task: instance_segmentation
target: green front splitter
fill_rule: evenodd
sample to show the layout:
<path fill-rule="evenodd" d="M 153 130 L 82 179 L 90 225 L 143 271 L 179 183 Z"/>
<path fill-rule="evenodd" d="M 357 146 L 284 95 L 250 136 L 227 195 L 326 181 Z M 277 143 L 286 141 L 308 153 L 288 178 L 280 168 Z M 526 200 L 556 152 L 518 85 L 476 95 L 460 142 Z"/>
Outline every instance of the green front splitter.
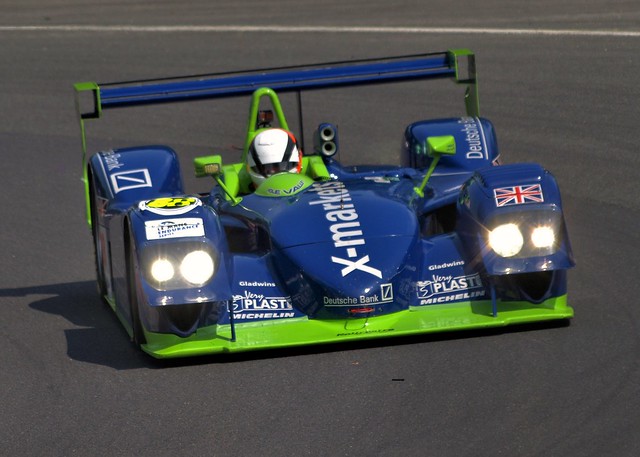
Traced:
<path fill-rule="evenodd" d="M 296 346 L 335 343 L 386 337 L 393 337 L 451 331 L 477 329 L 573 318 L 573 309 L 567 305 L 567 296 L 562 296 L 549 299 L 538 305 L 527 302 L 497 302 L 497 316 L 492 315 L 492 301 L 461 302 L 453 304 L 427 305 L 391 314 L 367 318 L 321 320 L 302 318 L 275 320 L 235 324 L 236 340 L 232 342 L 230 325 L 215 325 L 201 328 L 191 336 L 182 338 L 175 335 L 145 332 L 147 343 L 141 346 L 144 351 L 156 358 L 184 357 L 265 349 L 272 349 Z"/>

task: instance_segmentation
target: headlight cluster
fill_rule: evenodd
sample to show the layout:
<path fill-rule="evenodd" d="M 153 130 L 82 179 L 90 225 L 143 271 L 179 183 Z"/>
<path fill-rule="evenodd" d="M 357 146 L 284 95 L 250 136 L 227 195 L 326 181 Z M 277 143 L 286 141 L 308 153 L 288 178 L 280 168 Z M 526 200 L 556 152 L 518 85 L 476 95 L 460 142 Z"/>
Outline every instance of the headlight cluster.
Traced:
<path fill-rule="evenodd" d="M 503 257 L 512 257 L 520 252 L 524 244 L 524 238 L 518 226 L 512 223 L 499 225 L 489 233 L 489 244 L 496 253 Z"/>
<path fill-rule="evenodd" d="M 562 218 L 559 211 L 542 211 L 531 213 L 513 213 L 509 215 L 503 215 L 489 225 L 490 229 L 488 235 L 488 244 L 499 256 L 507 258 L 517 257 L 517 258 L 549 255 L 554 253 L 558 248 Z"/>
<path fill-rule="evenodd" d="M 153 287 L 159 290 L 169 290 L 183 288 L 203 286 L 213 278 L 217 269 L 217 257 L 209 244 L 198 242 L 184 242 L 182 243 L 162 244 L 145 248 L 142 253 L 141 264 L 145 278 Z"/>

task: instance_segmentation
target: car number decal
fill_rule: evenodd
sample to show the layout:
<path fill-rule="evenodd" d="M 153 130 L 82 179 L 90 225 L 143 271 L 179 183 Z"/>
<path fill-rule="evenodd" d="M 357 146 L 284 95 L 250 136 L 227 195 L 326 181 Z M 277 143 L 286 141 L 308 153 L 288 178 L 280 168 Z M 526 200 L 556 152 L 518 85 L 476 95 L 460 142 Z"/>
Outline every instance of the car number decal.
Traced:
<path fill-rule="evenodd" d="M 175 215 L 184 214 L 199 206 L 202 206 L 202 201 L 195 197 L 166 197 L 140 202 L 139 209 L 143 211 L 147 211 L 161 215 Z"/>

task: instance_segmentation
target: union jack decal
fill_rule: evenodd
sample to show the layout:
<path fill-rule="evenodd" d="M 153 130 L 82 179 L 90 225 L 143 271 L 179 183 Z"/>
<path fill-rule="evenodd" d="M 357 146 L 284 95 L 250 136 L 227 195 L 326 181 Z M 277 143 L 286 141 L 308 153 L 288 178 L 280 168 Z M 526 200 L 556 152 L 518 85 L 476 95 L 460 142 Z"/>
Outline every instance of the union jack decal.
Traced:
<path fill-rule="evenodd" d="M 517 186 L 494 189 L 495 202 L 497 207 L 529 203 L 540 203 L 544 202 L 543 193 L 540 184 L 536 184 L 532 185 Z"/>

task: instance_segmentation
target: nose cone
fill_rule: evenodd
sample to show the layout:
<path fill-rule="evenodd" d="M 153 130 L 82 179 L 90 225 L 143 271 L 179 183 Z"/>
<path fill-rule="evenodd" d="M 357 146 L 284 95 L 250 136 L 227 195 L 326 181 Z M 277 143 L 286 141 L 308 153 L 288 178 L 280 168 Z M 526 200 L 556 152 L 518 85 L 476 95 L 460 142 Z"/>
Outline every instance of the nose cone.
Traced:
<path fill-rule="evenodd" d="M 369 239 L 351 252 L 351 248 L 339 251 L 330 243 L 320 243 L 289 248 L 282 253 L 286 258 L 289 274 L 288 284 L 297 305 L 311 314 L 316 315 L 321 309 L 333 315 L 357 317 L 364 307 L 369 315 L 383 314 L 405 308 L 408 304 L 408 298 L 401 293 L 412 280 L 419 263 L 414 237 L 395 237 Z M 348 252 L 355 254 L 350 257 Z"/>
<path fill-rule="evenodd" d="M 334 311 L 341 315 L 359 307 L 370 309 L 372 313 L 379 314 L 404 305 L 398 294 L 401 283 L 412 271 L 416 272 L 418 228 L 416 215 L 405 202 L 390 198 L 388 187 L 356 186 L 346 187 L 343 183 L 334 181 L 315 185 L 303 194 L 302 198 L 272 219 L 272 236 L 294 299 L 303 307 L 317 312 L 320 308 Z"/>

